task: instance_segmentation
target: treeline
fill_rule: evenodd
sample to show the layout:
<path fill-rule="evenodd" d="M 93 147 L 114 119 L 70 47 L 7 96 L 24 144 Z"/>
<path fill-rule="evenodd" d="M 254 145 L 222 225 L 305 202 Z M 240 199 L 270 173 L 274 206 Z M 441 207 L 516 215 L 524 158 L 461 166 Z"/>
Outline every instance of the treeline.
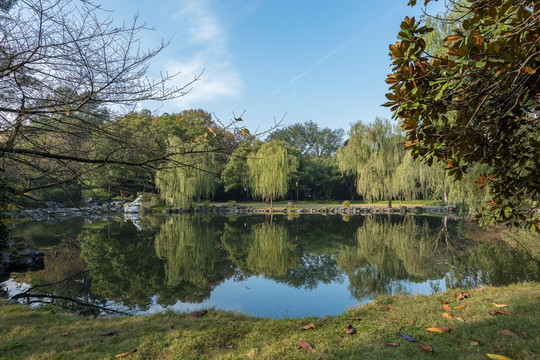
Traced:
<path fill-rule="evenodd" d="M 54 127 L 47 119 L 33 122 L 26 127 L 28 147 L 33 143 L 49 143 L 69 154 L 85 154 L 112 160 L 104 163 L 76 163 L 76 179 L 69 175 L 69 167 L 55 170 L 55 162 L 42 159 L 39 163 L 9 162 L 5 164 L 6 176 L 11 186 L 29 189 L 19 200 L 23 202 L 44 201 L 56 201 L 76 203 L 89 199 L 107 200 L 134 196 L 139 193 L 157 194 L 170 206 L 188 208 L 200 201 L 238 201 L 261 200 L 271 203 L 275 200 L 344 200 L 387 201 L 390 207 L 392 200 L 439 200 L 446 203 L 475 204 L 484 198 L 474 181 L 482 172 L 481 167 L 472 167 L 462 182 L 453 182 L 441 167 L 433 166 L 412 159 L 403 149 L 404 136 L 398 125 L 379 118 L 370 123 L 359 122 L 352 125 L 347 137 L 343 129 L 321 128 L 311 120 L 270 131 L 263 140 L 251 135 L 248 130 L 237 126 L 226 126 L 213 119 L 210 113 L 199 109 L 155 116 L 148 110 L 129 113 L 125 116 L 113 119 L 106 110 L 91 103 L 93 116 L 85 120 L 85 127 L 78 132 L 68 123 L 61 127 L 62 122 L 55 118 Z M 152 159 L 152 166 L 132 166 L 145 163 L 146 159 Z M 108 129 L 114 129 L 114 136 L 109 136 Z"/>

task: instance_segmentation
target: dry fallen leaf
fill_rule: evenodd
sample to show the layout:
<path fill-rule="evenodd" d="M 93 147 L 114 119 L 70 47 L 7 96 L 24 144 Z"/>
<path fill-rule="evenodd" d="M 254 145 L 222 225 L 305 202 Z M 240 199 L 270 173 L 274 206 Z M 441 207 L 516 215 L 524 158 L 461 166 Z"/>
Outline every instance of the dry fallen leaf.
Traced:
<path fill-rule="evenodd" d="M 447 304 L 450 302 L 440 299 L 438 299 L 439 302 L 443 304 Z"/>
<path fill-rule="evenodd" d="M 465 309 L 465 305 L 461 305 L 453 307 L 453 309 Z"/>
<path fill-rule="evenodd" d="M 389 309 L 396 309 L 398 308 L 392 305 L 386 304 L 383 305 Z"/>
<path fill-rule="evenodd" d="M 419 343 L 417 344 L 424 350 L 429 352 L 433 352 L 433 348 L 429 346 Z"/>
<path fill-rule="evenodd" d="M 468 293 L 460 293 L 456 295 L 454 295 L 454 296 L 456 300 L 460 301 L 462 300 L 470 297 L 470 294 Z"/>
<path fill-rule="evenodd" d="M 508 329 L 502 329 L 498 331 L 500 333 L 506 335 L 514 336 L 518 336 L 519 335 L 514 332 Z"/>
<path fill-rule="evenodd" d="M 349 325 L 345 327 L 345 332 L 348 334 L 354 334 L 356 333 L 356 329 L 351 325 Z"/>
<path fill-rule="evenodd" d="M 309 343 L 305 341 L 299 340 L 299 345 L 301 348 L 308 349 L 313 349 L 312 345 Z"/>
<path fill-rule="evenodd" d="M 426 328 L 426 331 L 433 332 L 442 333 L 451 331 L 450 330 L 450 328 L 446 327 L 434 327 L 432 328 Z"/>
<path fill-rule="evenodd" d="M 137 350 L 135 347 L 134 349 L 128 352 L 116 355 L 115 357 L 119 358 L 122 357 L 126 357 L 138 351 Z"/>
<path fill-rule="evenodd" d="M 451 312 L 451 307 L 449 305 L 445 304 L 444 306 L 443 304 L 443 310 L 447 312 Z"/>
<path fill-rule="evenodd" d="M 353 320 L 359 321 L 363 319 L 359 317 L 355 317 L 354 316 Z"/>
<path fill-rule="evenodd" d="M 396 342 L 389 342 L 384 345 L 389 346 L 397 347 L 401 345 L 400 344 Z"/>
<path fill-rule="evenodd" d="M 493 310 L 489 312 L 489 314 L 494 315 L 511 315 L 508 312 L 496 310 Z"/>
<path fill-rule="evenodd" d="M 62 336 L 69 336 L 70 334 L 69 330 L 68 332 L 63 333 Z"/>
<path fill-rule="evenodd" d="M 307 330 L 312 328 L 316 328 L 316 325 L 314 323 L 310 323 L 306 325 L 305 325 L 300 329 L 305 330 Z"/>
<path fill-rule="evenodd" d="M 198 318 L 206 314 L 207 312 L 207 310 L 204 310 L 202 311 L 190 313 L 186 315 L 186 318 Z"/>
<path fill-rule="evenodd" d="M 475 341 L 471 341 L 470 344 L 472 346 L 479 346 L 479 343 Z"/>
<path fill-rule="evenodd" d="M 453 318 L 456 318 L 454 319 L 464 322 L 464 320 L 461 316 L 457 316 Z"/>
<path fill-rule="evenodd" d="M 444 314 L 443 312 L 442 318 L 447 319 L 452 319 L 453 317 L 453 316 L 446 312 Z"/>
<path fill-rule="evenodd" d="M 526 332 L 522 332 L 521 335 L 525 340 L 526 338 L 527 340 L 528 336 Z"/>
<path fill-rule="evenodd" d="M 500 308 L 506 307 L 506 304 L 502 304 L 492 303 L 495 307 Z"/>
<path fill-rule="evenodd" d="M 507 357 L 502 355 L 492 354 L 486 354 L 489 358 L 499 360 L 511 360 L 511 359 Z"/>

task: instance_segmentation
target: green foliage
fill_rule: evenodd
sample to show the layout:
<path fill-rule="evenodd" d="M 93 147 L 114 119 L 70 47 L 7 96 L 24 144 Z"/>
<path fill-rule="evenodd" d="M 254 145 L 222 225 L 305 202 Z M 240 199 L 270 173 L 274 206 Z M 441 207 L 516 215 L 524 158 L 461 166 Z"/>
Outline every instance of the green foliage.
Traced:
<path fill-rule="evenodd" d="M 291 155 L 284 142 L 275 140 L 263 144 L 257 152 L 249 155 L 247 162 L 250 176 L 249 180 L 254 195 L 262 197 L 266 201 L 283 196 L 287 193 L 289 181 L 293 176 L 297 169 L 298 160 L 295 156 Z"/>
<path fill-rule="evenodd" d="M 400 180 L 396 178 L 395 173 L 403 158 L 404 154 L 401 150 L 402 135 L 388 120 L 377 118 L 373 123 L 365 124 L 358 122 L 353 125 L 349 133 L 350 138 L 347 144 L 338 150 L 337 159 L 339 168 L 344 174 L 351 173 L 355 175 L 357 191 L 368 201 L 387 199 L 390 205 L 391 199 L 396 195 L 394 182 Z M 409 179 L 400 179 L 404 181 L 409 181 Z"/>
<path fill-rule="evenodd" d="M 259 139 L 253 142 L 249 141 L 242 142 L 229 158 L 229 160 L 222 173 L 221 178 L 224 184 L 225 192 L 236 188 L 243 188 L 247 189 L 250 185 L 249 180 L 249 170 L 247 160 L 250 155 L 258 151 L 263 143 Z"/>
<path fill-rule="evenodd" d="M 170 162 L 160 169 L 156 174 L 155 183 L 162 197 L 168 204 L 187 209 L 192 207 L 194 201 L 200 201 L 201 198 L 208 198 L 214 193 L 216 185 L 215 180 L 217 167 L 216 156 L 212 149 L 208 144 L 203 142 L 195 143 L 185 143 L 179 138 L 172 135 L 169 139 L 169 151 L 176 154 L 170 160 Z"/>
<path fill-rule="evenodd" d="M 538 205 L 540 170 L 540 123 L 538 119 L 540 89 L 539 80 L 540 70 L 539 41 L 540 25 L 536 19 L 540 9 L 538 2 L 530 0 L 512 0 L 490 1 L 473 0 L 466 2 L 457 2 L 447 15 L 431 23 L 443 22 L 437 29 L 443 33 L 433 37 L 433 29 L 407 17 L 402 23 L 397 42 L 389 47 L 393 68 L 386 81 L 390 86 L 387 104 L 393 112 L 393 117 L 399 119 L 406 134 L 405 145 L 414 158 L 423 158 L 430 165 L 437 161 L 444 164 L 449 175 L 460 181 L 474 164 L 484 164 L 483 172 L 476 177 L 476 186 L 489 190 L 490 200 L 483 205 L 477 217 L 484 220 L 501 222 L 515 226 L 525 226 L 540 231 L 540 218 L 536 212 Z M 417 1 L 409 1 L 412 6 Z"/>
<path fill-rule="evenodd" d="M 332 130 L 328 128 L 320 129 L 318 125 L 312 121 L 307 121 L 302 124 L 298 123 L 274 131 L 267 136 L 267 141 L 276 140 L 284 141 L 288 146 L 296 148 L 304 156 L 309 157 L 313 156 L 318 157 L 329 157 L 333 155 L 342 144 L 344 135 L 343 129 Z"/>

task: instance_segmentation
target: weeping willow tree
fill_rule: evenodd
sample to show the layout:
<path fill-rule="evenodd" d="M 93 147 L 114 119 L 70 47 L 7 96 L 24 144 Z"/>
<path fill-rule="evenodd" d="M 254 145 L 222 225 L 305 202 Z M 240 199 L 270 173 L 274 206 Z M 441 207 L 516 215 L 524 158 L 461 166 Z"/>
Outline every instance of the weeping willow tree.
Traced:
<path fill-rule="evenodd" d="M 249 170 L 249 181 L 254 195 L 259 196 L 265 201 L 270 201 L 272 207 L 274 198 L 278 198 L 285 195 L 288 190 L 288 185 L 290 180 L 297 169 L 298 165 L 298 161 L 296 157 L 290 154 L 284 142 L 275 140 L 263 144 L 255 154 L 250 154 L 248 158 L 247 163 Z"/>
<path fill-rule="evenodd" d="M 403 138 L 397 127 L 392 125 L 388 119 L 376 118 L 373 123 L 367 124 L 359 122 L 353 125 L 349 133 L 349 140 L 347 144 L 339 149 L 337 153 L 337 160 L 340 171 L 345 174 L 353 174 L 356 178 L 356 186 L 358 194 L 368 201 L 388 199 L 388 208 L 392 206 L 391 202 L 393 197 L 397 195 L 394 182 L 399 181 L 406 186 L 411 181 L 406 178 L 396 178 L 395 173 L 405 154 L 402 143 Z"/>
<path fill-rule="evenodd" d="M 204 293 L 209 293 L 208 289 L 223 280 L 223 275 L 227 269 L 226 254 L 217 247 L 216 228 L 210 223 L 206 223 L 203 218 L 185 214 L 181 216 L 169 218 L 162 225 L 155 239 L 156 255 L 165 262 L 165 275 L 169 286 L 173 287 L 183 283 L 190 283 Z"/>
<path fill-rule="evenodd" d="M 176 153 L 168 164 L 157 172 L 155 178 L 156 186 L 159 190 L 161 196 L 169 205 L 176 206 L 186 209 L 193 207 L 193 201 L 198 201 L 202 198 L 207 198 L 214 194 L 216 186 L 215 178 L 218 165 L 216 159 L 216 154 L 208 144 L 204 142 L 187 144 L 176 136 L 171 136 L 168 141 L 169 151 Z"/>
<path fill-rule="evenodd" d="M 392 222 L 386 218 L 367 217 L 363 225 L 357 229 L 355 245 L 346 246 L 341 249 L 337 258 L 337 264 L 349 277 L 351 295 L 359 299 L 377 293 L 392 293 L 398 290 L 403 291 L 400 280 L 424 281 L 430 278 L 442 277 L 446 266 L 439 260 L 442 247 L 438 247 L 438 241 L 426 222 L 420 224 L 413 218 L 406 218 L 400 222 Z"/>

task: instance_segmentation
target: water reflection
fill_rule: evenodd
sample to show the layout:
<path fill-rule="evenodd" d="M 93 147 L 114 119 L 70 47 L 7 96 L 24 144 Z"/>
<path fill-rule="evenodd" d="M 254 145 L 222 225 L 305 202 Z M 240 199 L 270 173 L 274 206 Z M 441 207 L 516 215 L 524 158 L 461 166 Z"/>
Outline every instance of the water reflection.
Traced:
<path fill-rule="evenodd" d="M 256 277 L 264 279 L 267 289 L 278 284 L 298 291 L 308 297 L 315 289 L 343 287 L 351 296 L 336 305 L 330 300 L 324 305 L 330 309 L 336 306 L 344 307 L 328 313 L 343 312 L 346 306 L 372 298 L 377 294 L 392 294 L 397 292 L 442 290 L 446 287 L 470 287 L 482 284 L 502 285 L 511 282 L 540 279 L 539 265 L 523 249 L 515 247 L 486 231 L 447 218 L 414 216 L 353 216 L 344 221 L 338 216 L 304 216 L 297 218 L 253 216 L 235 218 L 186 215 L 169 217 L 148 217 L 141 219 L 138 228 L 131 221 L 76 222 L 75 226 L 61 236 L 57 232 L 67 228 L 64 222 L 57 231 L 52 224 L 46 224 L 54 239 L 33 235 L 38 229 L 36 223 L 18 224 L 12 232 L 12 239 L 24 239 L 28 246 L 46 244 L 45 271 L 11 275 L 17 280 L 39 286 L 39 290 L 97 305 L 120 304 L 127 309 L 146 310 L 158 304 L 164 307 L 180 302 L 196 304 L 209 300 L 217 286 L 238 295 L 238 284 Z M 286 298 L 271 300 L 286 303 L 293 300 Z M 487 242 L 480 241 L 481 235 L 490 235 Z M 242 301 L 249 301 L 249 296 L 242 296 Z M 247 294 L 249 287 L 242 289 Z M 55 284 L 46 288 L 44 284 Z"/>

